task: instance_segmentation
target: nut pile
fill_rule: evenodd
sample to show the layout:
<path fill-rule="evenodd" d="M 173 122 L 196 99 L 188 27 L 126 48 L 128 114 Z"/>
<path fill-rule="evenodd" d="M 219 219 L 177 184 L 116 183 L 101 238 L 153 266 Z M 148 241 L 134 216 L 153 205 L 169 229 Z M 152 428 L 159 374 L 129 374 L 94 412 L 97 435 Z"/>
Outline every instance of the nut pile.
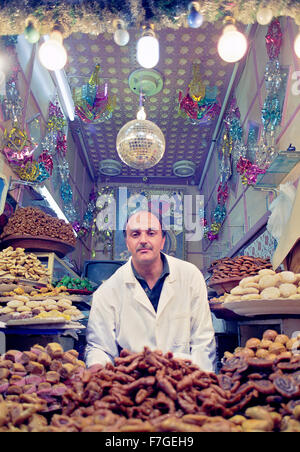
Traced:
<path fill-rule="evenodd" d="M 14 251 L 14 248 L 10 246 L 9 247 L 0 252 L 0 278 L 7 279 L 26 279 L 35 281 L 43 283 L 49 283 L 49 272 L 46 266 L 42 264 L 35 254 L 31 253 L 26 255 L 24 248 L 16 248 Z"/>
<path fill-rule="evenodd" d="M 210 268 L 207 270 L 212 273 L 210 283 L 218 283 L 220 280 L 230 278 L 235 278 L 254 275 L 258 273 L 259 270 L 266 268 L 272 268 L 271 262 L 267 259 L 263 259 L 258 257 L 244 256 L 240 256 L 232 258 L 225 258 L 217 260 L 211 263 Z"/>
<path fill-rule="evenodd" d="M 61 240 L 72 245 L 76 245 L 76 238 L 71 224 L 67 224 L 64 220 L 53 217 L 43 212 L 41 209 L 33 207 L 18 208 L 15 213 L 8 219 L 8 223 L 4 228 L 0 238 L 2 239 L 9 235 L 20 234 L 28 235 L 36 237 L 40 236 L 53 238 Z"/>
<path fill-rule="evenodd" d="M 270 269 L 263 269 L 258 272 L 258 275 L 247 277 L 242 279 L 237 286 L 230 290 L 230 294 L 226 294 L 223 298 L 223 303 L 235 301 L 265 299 L 300 299 L 300 275 L 290 271 L 284 271 L 277 273 Z"/>
<path fill-rule="evenodd" d="M 23 319 L 35 317 L 38 318 L 50 318 L 63 317 L 67 320 L 74 320 L 81 316 L 81 311 L 72 304 L 72 301 L 67 298 L 62 298 L 58 300 L 47 298 L 44 300 L 30 300 L 27 296 L 16 295 L 11 301 L 7 302 L 6 306 L 0 308 L 0 316 L 4 315 L 11 319 Z"/>

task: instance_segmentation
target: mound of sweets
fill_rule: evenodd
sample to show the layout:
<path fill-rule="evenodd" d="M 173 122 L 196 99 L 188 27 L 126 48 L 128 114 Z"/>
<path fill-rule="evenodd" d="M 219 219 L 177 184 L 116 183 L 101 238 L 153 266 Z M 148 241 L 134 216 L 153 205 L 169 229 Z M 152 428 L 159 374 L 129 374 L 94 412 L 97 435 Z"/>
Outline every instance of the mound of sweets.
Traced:
<path fill-rule="evenodd" d="M 228 302 L 244 300 L 255 300 L 260 299 L 264 300 L 271 299 L 300 299 L 300 274 L 289 271 L 276 272 L 270 269 L 261 269 L 257 275 L 248 277 L 242 279 L 237 286 L 231 289 L 230 294 L 225 294 L 223 298 L 224 303 Z"/>
<path fill-rule="evenodd" d="M 208 271 L 212 273 L 210 284 L 217 283 L 224 279 L 236 278 L 249 276 L 257 274 L 259 270 L 264 269 L 272 268 L 272 264 L 271 264 L 269 259 L 265 259 L 257 257 L 247 256 L 237 256 L 233 258 L 223 258 L 212 262 Z"/>
<path fill-rule="evenodd" d="M 0 274 L 1 280 L 8 280 L 10 283 L 12 280 L 25 279 L 32 280 L 43 283 L 49 283 L 49 270 L 40 261 L 34 253 L 25 253 L 25 249 L 18 247 L 15 250 L 11 245 L 0 252 Z"/>
<path fill-rule="evenodd" d="M 71 224 L 65 222 L 64 220 L 53 217 L 45 213 L 41 209 L 34 207 L 24 207 L 16 210 L 16 212 L 8 219 L 8 223 L 4 226 L 3 231 L 0 237 L 2 239 L 8 236 L 17 234 L 26 236 L 27 235 L 37 237 L 49 237 L 55 239 L 57 239 L 75 246 L 76 244 L 76 238 Z"/>
<path fill-rule="evenodd" d="M 155 431 L 195 432 L 210 431 L 248 432 L 255 431 L 300 431 L 300 371 L 299 338 L 292 339 L 268 329 L 261 340 L 255 338 L 243 349 L 236 350 L 234 354 L 226 353 L 220 373 L 205 372 L 187 360 L 175 359 L 171 353 L 164 354 L 144 348 L 140 354 L 122 350 L 120 357 L 115 359 L 115 365 L 95 365 L 86 370 L 74 350 L 65 353 L 59 344 L 51 343 L 47 347 L 35 346 L 27 352 L 9 351 L 0 358 L 0 431 L 112 431 L 116 432 Z M 269 356 L 263 358 L 257 353 L 259 349 L 268 345 Z"/>
<path fill-rule="evenodd" d="M 72 304 L 72 301 L 67 298 L 63 298 L 56 300 L 49 298 L 42 300 L 31 300 L 24 296 L 15 296 L 15 298 L 5 304 L 7 305 L 0 308 L 0 316 L 5 315 L 9 319 L 25 319 L 34 317 L 35 318 L 51 318 L 62 317 L 68 320 L 73 320 L 81 316 L 81 311 Z"/>

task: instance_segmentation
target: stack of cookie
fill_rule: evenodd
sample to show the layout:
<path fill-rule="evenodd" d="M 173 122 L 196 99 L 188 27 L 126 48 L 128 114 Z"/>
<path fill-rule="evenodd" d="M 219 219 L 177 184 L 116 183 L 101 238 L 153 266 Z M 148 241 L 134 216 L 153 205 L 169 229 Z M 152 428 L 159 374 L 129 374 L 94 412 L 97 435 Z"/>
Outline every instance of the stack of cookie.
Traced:
<path fill-rule="evenodd" d="M 225 258 L 217 260 L 211 263 L 210 268 L 207 270 L 213 274 L 210 280 L 210 284 L 215 284 L 220 282 L 224 279 L 233 278 L 242 278 L 248 276 L 256 275 L 260 269 L 265 269 L 272 268 L 272 264 L 271 264 L 269 259 L 265 259 L 257 257 L 247 256 L 237 256 L 233 258 Z"/>
<path fill-rule="evenodd" d="M 277 273 L 270 269 L 261 269 L 257 275 L 243 278 L 239 283 L 239 284 L 232 289 L 229 294 L 225 294 L 224 298 L 224 302 L 240 301 L 245 300 L 256 300 L 260 299 L 264 300 L 277 299 L 300 299 L 300 275 L 290 271 L 284 271 Z"/>
<path fill-rule="evenodd" d="M 69 316 L 70 319 L 74 320 L 81 317 L 81 311 L 72 305 L 72 301 L 66 298 L 59 299 L 58 301 L 50 298 L 38 301 L 32 300 L 25 296 L 20 295 L 16 295 L 13 300 L 7 302 L 6 306 L 0 309 L 0 316 L 3 315 L 7 316 L 11 319 L 30 318 L 35 316 L 44 317 L 56 317 L 59 312 L 65 316 Z"/>

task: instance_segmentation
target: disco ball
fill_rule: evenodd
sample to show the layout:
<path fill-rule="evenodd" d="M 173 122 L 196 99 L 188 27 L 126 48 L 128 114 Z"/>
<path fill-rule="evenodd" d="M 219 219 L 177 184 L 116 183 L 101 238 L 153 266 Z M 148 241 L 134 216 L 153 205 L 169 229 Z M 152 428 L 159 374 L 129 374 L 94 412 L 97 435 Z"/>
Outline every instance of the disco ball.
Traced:
<path fill-rule="evenodd" d="M 116 143 L 117 151 L 121 160 L 127 165 L 133 168 L 141 170 L 147 169 L 153 167 L 160 161 L 164 154 L 165 148 L 165 139 L 163 134 L 159 127 L 149 120 L 136 119 L 125 124 L 118 133 Z"/>

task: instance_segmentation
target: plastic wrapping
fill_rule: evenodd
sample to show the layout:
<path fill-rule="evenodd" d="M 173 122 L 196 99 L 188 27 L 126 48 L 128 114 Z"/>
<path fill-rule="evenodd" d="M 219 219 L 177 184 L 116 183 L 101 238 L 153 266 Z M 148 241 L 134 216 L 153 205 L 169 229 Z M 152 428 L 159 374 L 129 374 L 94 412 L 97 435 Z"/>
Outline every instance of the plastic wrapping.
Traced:
<path fill-rule="evenodd" d="M 270 205 L 268 210 L 272 211 L 267 224 L 267 229 L 278 242 L 286 226 L 291 214 L 292 209 L 296 194 L 296 189 L 293 184 L 289 183 L 279 185 L 279 194 Z"/>

